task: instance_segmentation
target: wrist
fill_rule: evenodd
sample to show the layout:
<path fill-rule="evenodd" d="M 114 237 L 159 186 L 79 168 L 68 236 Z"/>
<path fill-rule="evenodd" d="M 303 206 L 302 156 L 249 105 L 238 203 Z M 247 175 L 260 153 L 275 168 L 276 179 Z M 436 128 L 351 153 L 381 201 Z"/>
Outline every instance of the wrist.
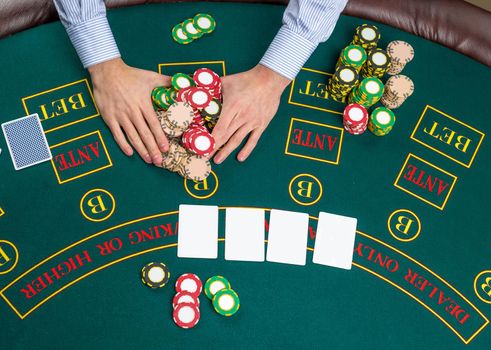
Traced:
<path fill-rule="evenodd" d="M 125 65 L 124 61 L 119 57 L 113 59 L 102 62 L 88 67 L 88 70 L 90 74 L 92 79 L 97 78 L 97 76 L 103 75 L 114 72 L 116 70 L 118 70 L 124 67 Z"/>
<path fill-rule="evenodd" d="M 278 73 L 271 69 L 259 63 L 254 69 L 257 73 L 261 82 L 267 85 L 267 88 L 271 90 L 276 91 L 280 94 L 283 92 L 286 87 L 290 84 L 291 80 Z"/>

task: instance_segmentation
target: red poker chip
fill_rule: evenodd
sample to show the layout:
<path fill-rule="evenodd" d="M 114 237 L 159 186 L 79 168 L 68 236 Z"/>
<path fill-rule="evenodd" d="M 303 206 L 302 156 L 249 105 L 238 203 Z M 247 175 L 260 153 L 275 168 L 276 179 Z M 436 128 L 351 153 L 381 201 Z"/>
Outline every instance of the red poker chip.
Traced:
<path fill-rule="evenodd" d="M 208 90 L 202 87 L 193 87 L 189 89 L 189 93 L 186 95 L 186 99 L 189 104 L 195 108 L 199 108 L 200 109 L 206 107 L 210 102 L 212 98 L 212 97 L 208 91 Z"/>
<path fill-rule="evenodd" d="M 181 102 L 188 102 L 187 97 L 189 93 L 191 88 L 189 87 L 187 87 L 179 90 L 176 95 L 176 101 Z"/>
<path fill-rule="evenodd" d="M 354 103 L 348 105 L 345 109 L 343 113 L 343 123 L 347 126 L 351 126 L 368 125 L 368 113 L 365 107 L 358 104 Z"/>
<path fill-rule="evenodd" d="M 189 142 L 191 147 L 191 151 L 196 154 L 202 156 L 209 156 L 213 152 L 215 145 L 215 141 L 213 136 L 208 132 L 198 132 L 193 134 Z"/>
<path fill-rule="evenodd" d="M 189 303 L 181 303 L 176 306 L 173 312 L 173 319 L 176 324 L 180 327 L 186 329 L 192 328 L 197 325 L 200 319 L 200 313 L 199 309 L 195 304 Z"/>
<path fill-rule="evenodd" d="M 177 279 L 175 286 L 176 292 L 180 292 L 185 291 L 191 293 L 197 297 L 201 294 L 202 290 L 202 282 L 196 274 L 191 273 L 187 273 L 182 275 Z"/>
<path fill-rule="evenodd" d="M 200 303 L 199 299 L 195 295 L 188 292 L 183 291 L 175 294 L 172 304 L 174 310 L 179 304 L 184 303 L 189 303 L 193 304 L 197 307 L 199 307 Z"/>
<path fill-rule="evenodd" d="M 197 86 L 198 86 L 210 89 L 215 87 L 220 83 L 220 79 L 218 75 L 210 69 L 206 68 L 201 68 L 197 70 L 196 70 L 193 75 L 193 79 Z"/>

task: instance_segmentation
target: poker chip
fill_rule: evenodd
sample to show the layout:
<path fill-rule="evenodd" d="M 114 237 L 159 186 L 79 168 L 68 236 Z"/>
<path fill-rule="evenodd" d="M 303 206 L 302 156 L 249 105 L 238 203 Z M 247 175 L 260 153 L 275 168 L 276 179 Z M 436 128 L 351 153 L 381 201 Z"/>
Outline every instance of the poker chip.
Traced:
<path fill-rule="evenodd" d="M 173 319 L 176 325 L 182 328 L 187 329 L 195 327 L 198 323 L 200 319 L 200 310 L 195 304 L 191 303 L 179 303 L 173 311 Z"/>
<path fill-rule="evenodd" d="M 212 98 L 210 94 L 205 88 L 201 87 L 192 87 L 194 88 L 190 88 L 190 90 L 188 94 L 187 99 L 190 105 L 195 108 L 201 109 L 207 107 L 210 102 Z"/>
<path fill-rule="evenodd" d="M 413 94 L 415 89 L 413 81 L 408 77 L 404 75 L 396 75 L 389 78 L 386 83 L 384 88 L 384 92 L 380 100 L 381 103 L 386 107 L 392 109 L 397 109 Z"/>
<path fill-rule="evenodd" d="M 374 109 L 370 116 L 369 122 L 368 124 L 368 128 L 374 135 L 378 136 L 382 136 L 386 135 L 391 131 L 396 120 L 394 113 L 390 109 L 383 107 L 379 107 Z"/>
<path fill-rule="evenodd" d="M 165 264 L 156 262 L 151 262 L 144 266 L 141 271 L 141 279 L 144 284 L 151 288 L 160 288 L 166 285 L 169 280 L 170 276 L 169 270 Z"/>
<path fill-rule="evenodd" d="M 185 177 L 191 180 L 198 181 L 202 181 L 208 177 L 211 171 L 211 165 L 209 161 L 204 157 L 197 155 L 193 155 L 188 157 L 184 166 L 184 171 Z"/>
<path fill-rule="evenodd" d="M 196 274 L 191 273 L 187 273 L 182 275 L 177 279 L 175 287 L 176 292 L 181 292 L 185 291 L 197 297 L 201 294 L 202 290 L 202 282 Z"/>
<path fill-rule="evenodd" d="M 358 73 L 364 64 L 367 58 L 367 54 L 365 50 L 362 46 L 356 45 L 349 45 L 342 50 L 336 65 L 336 69 L 340 66 L 350 66 L 356 69 Z"/>
<path fill-rule="evenodd" d="M 176 102 L 170 106 L 167 111 L 167 119 L 171 125 L 180 128 L 187 128 L 194 118 L 194 114 L 193 110 L 189 104 L 185 102 Z"/>
<path fill-rule="evenodd" d="M 356 28 L 355 33 L 353 37 L 352 44 L 354 45 L 358 45 L 364 48 L 365 50 L 370 51 L 376 48 L 381 35 L 379 30 L 376 26 L 367 24 L 362 24 Z"/>
<path fill-rule="evenodd" d="M 343 125 L 346 131 L 354 135 L 358 135 L 363 133 L 366 131 L 369 117 L 368 118 L 368 113 L 365 107 L 361 105 L 357 104 L 349 104 L 345 109 L 343 113 Z"/>
<path fill-rule="evenodd" d="M 172 76 L 171 81 L 172 86 L 177 92 L 181 89 L 189 88 L 195 85 L 193 79 L 187 75 L 183 73 L 177 73 Z"/>
<path fill-rule="evenodd" d="M 179 44 L 188 44 L 202 37 L 203 35 L 212 33 L 216 27 L 216 22 L 212 16 L 208 14 L 196 14 L 193 18 L 189 18 L 178 24 L 173 27 L 171 33 L 173 40 Z"/>
<path fill-rule="evenodd" d="M 375 77 L 382 78 L 389 68 L 390 68 L 391 62 L 390 56 L 383 50 L 378 48 L 371 51 L 367 58 L 366 62 L 361 70 L 361 75 L 366 78 L 369 77 Z"/>
<path fill-rule="evenodd" d="M 208 278 L 205 284 L 204 290 L 205 294 L 208 298 L 208 299 L 212 300 L 215 295 L 219 290 L 226 289 L 230 289 L 231 287 L 230 283 L 225 277 L 221 276 L 215 276 Z"/>
<path fill-rule="evenodd" d="M 196 70 L 193 76 L 193 79 L 197 86 L 203 87 L 208 89 L 212 89 L 216 87 L 220 84 L 220 80 L 219 76 L 210 69 L 206 68 L 201 68 L 197 70 Z"/>
<path fill-rule="evenodd" d="M 222 105 L 219 100 L 215 99 L 212 99 L 208 105 L 204 108 L 203 108 L 202 112 L 205 117 L 212 118 L 218 117 L 221 113 L 222 107 Z"/>
<path fill-rule="evenodd" d="M 237 294 L 234 290 L 230 289 L 222 289 L 217 291 L 212 300 L 213 306 L 216 312 L 224 316 L 231 316 L 235 314 L 239 310 L 240 306 L 240 302 L 239 298 Z"/>
<path fill-rule="evenodd" d="M 199 308 L 200 304 L 199 298 L 197 297 L 193 294 L 185 291 L 181 291 L 181 292 L 176 293 L 174 297 L 172 302 L 173 308 L 174 309 L 180 304 L 185 303 L 189 303 L 193 304 L 197 307 Z"/>
<path fill-rule="evenodd" d="M 390 75 L 396 75 L 402 72 L 402 71 L 407 64 L 413 60 L 414 56 L 414 50 L 412 46 L 408 43 L 403 41 L 396 40 L 389 43 L 386 50 L 391 60 L 391 66 L 387 72 Z"/>
<path fill-rule="evenodd" d="M 369 108 L 380 100 L 383 94 L 384 90 L 384 85 L 380 79 L 375 77 L 370 77 L 362 80 L 360 84 L 352 90 L 349 96 L 348 101 L 350 104 L 354 103 L 362 105 L 367 108 Z"/>
<path fill-rule="evenodd" d="M 349 94 L 356 86 L 359 80 L 359 76 L 357 71 L 354 67 L 341 65 L 342 66 L 338 66 L 334 73 L 331 77 L 328 83 L 327 88 L 330 97 L 336 101 L 341 102 L 345 102 L 346 98 Z"/>

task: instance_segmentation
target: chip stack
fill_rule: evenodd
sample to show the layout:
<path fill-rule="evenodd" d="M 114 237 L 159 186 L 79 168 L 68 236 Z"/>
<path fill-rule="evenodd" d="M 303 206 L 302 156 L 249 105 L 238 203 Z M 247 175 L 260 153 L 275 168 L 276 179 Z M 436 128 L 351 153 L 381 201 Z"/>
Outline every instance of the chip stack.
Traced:
<path fill-rule="evenodd" d="M 359 75 L 354 67 L 341 65 L 336 70 L 329 80 L 327 88 L 329 95 L 333 100 L 340 102 L 345 102 L 346 98 L 353 89 L 357 84 L 359 80 Z"/>
<path fill-rule="evenodd" d="M 165 264 L 157 262 L 151 262 L 144 266 L 141 271 L 141 277 L 142 283 L 149 287 L 153 289 L 164 287 L 169 280 L 170 276 L 169 270 Z"/>
<path fill-rule="evenodd" d="M 183 177 L 196 181 L 203 181 L 211 172 L 211 165 L 208 159 L 215 149 L 215 141 L 211 133 L 220 116 L 222 104 L 221 78 L 209 68 L 200 68 L 191 75 L 180 73 L 173 75 L 171 79 L 171 88 L 157 87 L 152 92 L 152 101 L 163 131 L 169 138 L 169 151 L 163 154 L 163 160 L 162 167 L 166 169 L 177 173 Z"/>
<path fill-rule="evenodd" d="M 363 133 L 366 131 L 368 122 L 368 113 L 365 107 L 361 105 L 354 103 L 356 104 L 349 104 L 345 109 L 343 115 L 343 125 L 346 131 L 354 135 L 358 135 Z"/>
<path fill-rule="evenodd" d="M 379 101 L 383 94 L 384 90 L 384 86 L 382 82 L 379 78 L 373 77 L 365 78 L 356 88 L 352 90 L 349 96 L 348 101 L 350 104 L 355 103 L 362 105 L 366 108 L 370 107 Z"/>
<path fill-rule="evenodd" d="M 412 46 L 407 42 L 401 41 L 396 40 L 389 43 L 387 47 L 387 52 L 391 59 L 391 66 L 387 72 L 388 74 L 392 75 L 396 75 L 402 72 L 407 63 L 409 63 L 414 57 L 414 50 Z"/>
<path fill-rule="evenodd" d="M 414 84 L 410 78 L 404 75 L 396 75 L 389 78 L 386 83 L 383 95 L 380 101 L 386 107 L 391 109 L 395 109 L 400 107 L 405 101 L 409 97 L 413 94 L 414 90 Z"/>
<path fill-rule="evenodd" d="M 380 31 L 376 26 L 367 24 L 362 24 L 356 28 L 353 38 L 352 44 L 361 46 L 368 52 L 369 52 L 377 47 L 378 42 L 380 38 Z"/>
<path fill-rule="evenodd" d="M 186 329 L 192 328 L 197 325 L 200 319 L 200 306 L 199 297 L 202 291 L 202 283 L 197 274 L 187 273 L 182 275 L 177 279 L 175 287 L 176 293 L 172 301 L 173 311 L 173 321 L 180 327 Z"/>
<path fill-rule="evenodd" d="M 365 78 L 369 77 L 373 77 L 382 78 L 389 68 L 390 68 L 391 62 L 389 55 L 383 49 L 377 48 L 370 52 L 366 61 L 361 70 L 361 75 Z"/>
<path fill-rule="evenodd" d="M 186 45 L 192 42 L 197 39 L 201 38 L 204 34 L 208 34 L 214 31 L 216 24 L 215 20 L 211 15 L 205 14 L 196 14 L 193 18 L 187 19 L 184 22 L 180 23 L 173 27 L 172 32 L 172 36 L 173 40 L 180 44 Z"/>
<path fill-rule="evenodd" d="M 366 51 L 361 46 L 355 45 L 349 45 L 342 50 L 336 65 L 336 69 L 340 66 L 350 66 L 356 69 L 358 73 L 364 64 L 367 58 Z"/>
<path fill-rule="evenodd" d="M 225 316 L 232 316 L 239 310 L 240 306 L 240 300 L 236 292 L 231 288 L 231 284 L 225 277 L 221 276 L 213 276 L 208 279 L 205 284 L 205 295 L 212 301 L 215 311 L 219 314 Z"/>
<path fill-rule="evenodd" d="M 374 135 L 378 136 L 382 136 L 387 135 L 391 131 L 396 120 L 394 113 L 390 109 L 383 107 L 379 107 L 374 109 L 369 118 L 368 128 Z"/>

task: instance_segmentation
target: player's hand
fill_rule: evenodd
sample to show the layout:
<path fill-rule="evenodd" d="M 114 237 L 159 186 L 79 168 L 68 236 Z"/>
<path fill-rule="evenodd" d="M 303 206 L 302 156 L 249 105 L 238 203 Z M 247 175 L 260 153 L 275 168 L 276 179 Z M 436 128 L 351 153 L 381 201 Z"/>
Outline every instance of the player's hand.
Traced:
<path fill-rule="evenodd" d="M 89 67 L 94 89 L 95 100 L 105 122 L 108 126 L 121 150 L 129 157 L 133 154 L 132 145 L 145 162 L 160 165 L 162 161 L 162 152 L 166 152 L 168 148 L 168 141 L 162 129 L 152 105 L 151 98 L 151 92 L 155 86 L 170 86 L 170 77 L 153 72 L 134 68 L 126 65 L 122 60 L 118 58 Z"/>
<path fill-rule="evenodd" d="M 218 150 L 213 161 L 218 164 L 224 161 L 239 145 L 249 135 L 247 142 L 238 154 L 237 158 L 240 162 L 246 160 L 255 147 L 260 137 L 276 113 L 279 105 L 281 94 L 291 81 L 263 65 L 258 65 L 251 70 L 222 78 L 223 103 L 221 115 L 217 124 L 212 133 L 215 138 L 216 145 L 214 150 Z M 218 151 L 223 144 L 223 148 Z"/>

